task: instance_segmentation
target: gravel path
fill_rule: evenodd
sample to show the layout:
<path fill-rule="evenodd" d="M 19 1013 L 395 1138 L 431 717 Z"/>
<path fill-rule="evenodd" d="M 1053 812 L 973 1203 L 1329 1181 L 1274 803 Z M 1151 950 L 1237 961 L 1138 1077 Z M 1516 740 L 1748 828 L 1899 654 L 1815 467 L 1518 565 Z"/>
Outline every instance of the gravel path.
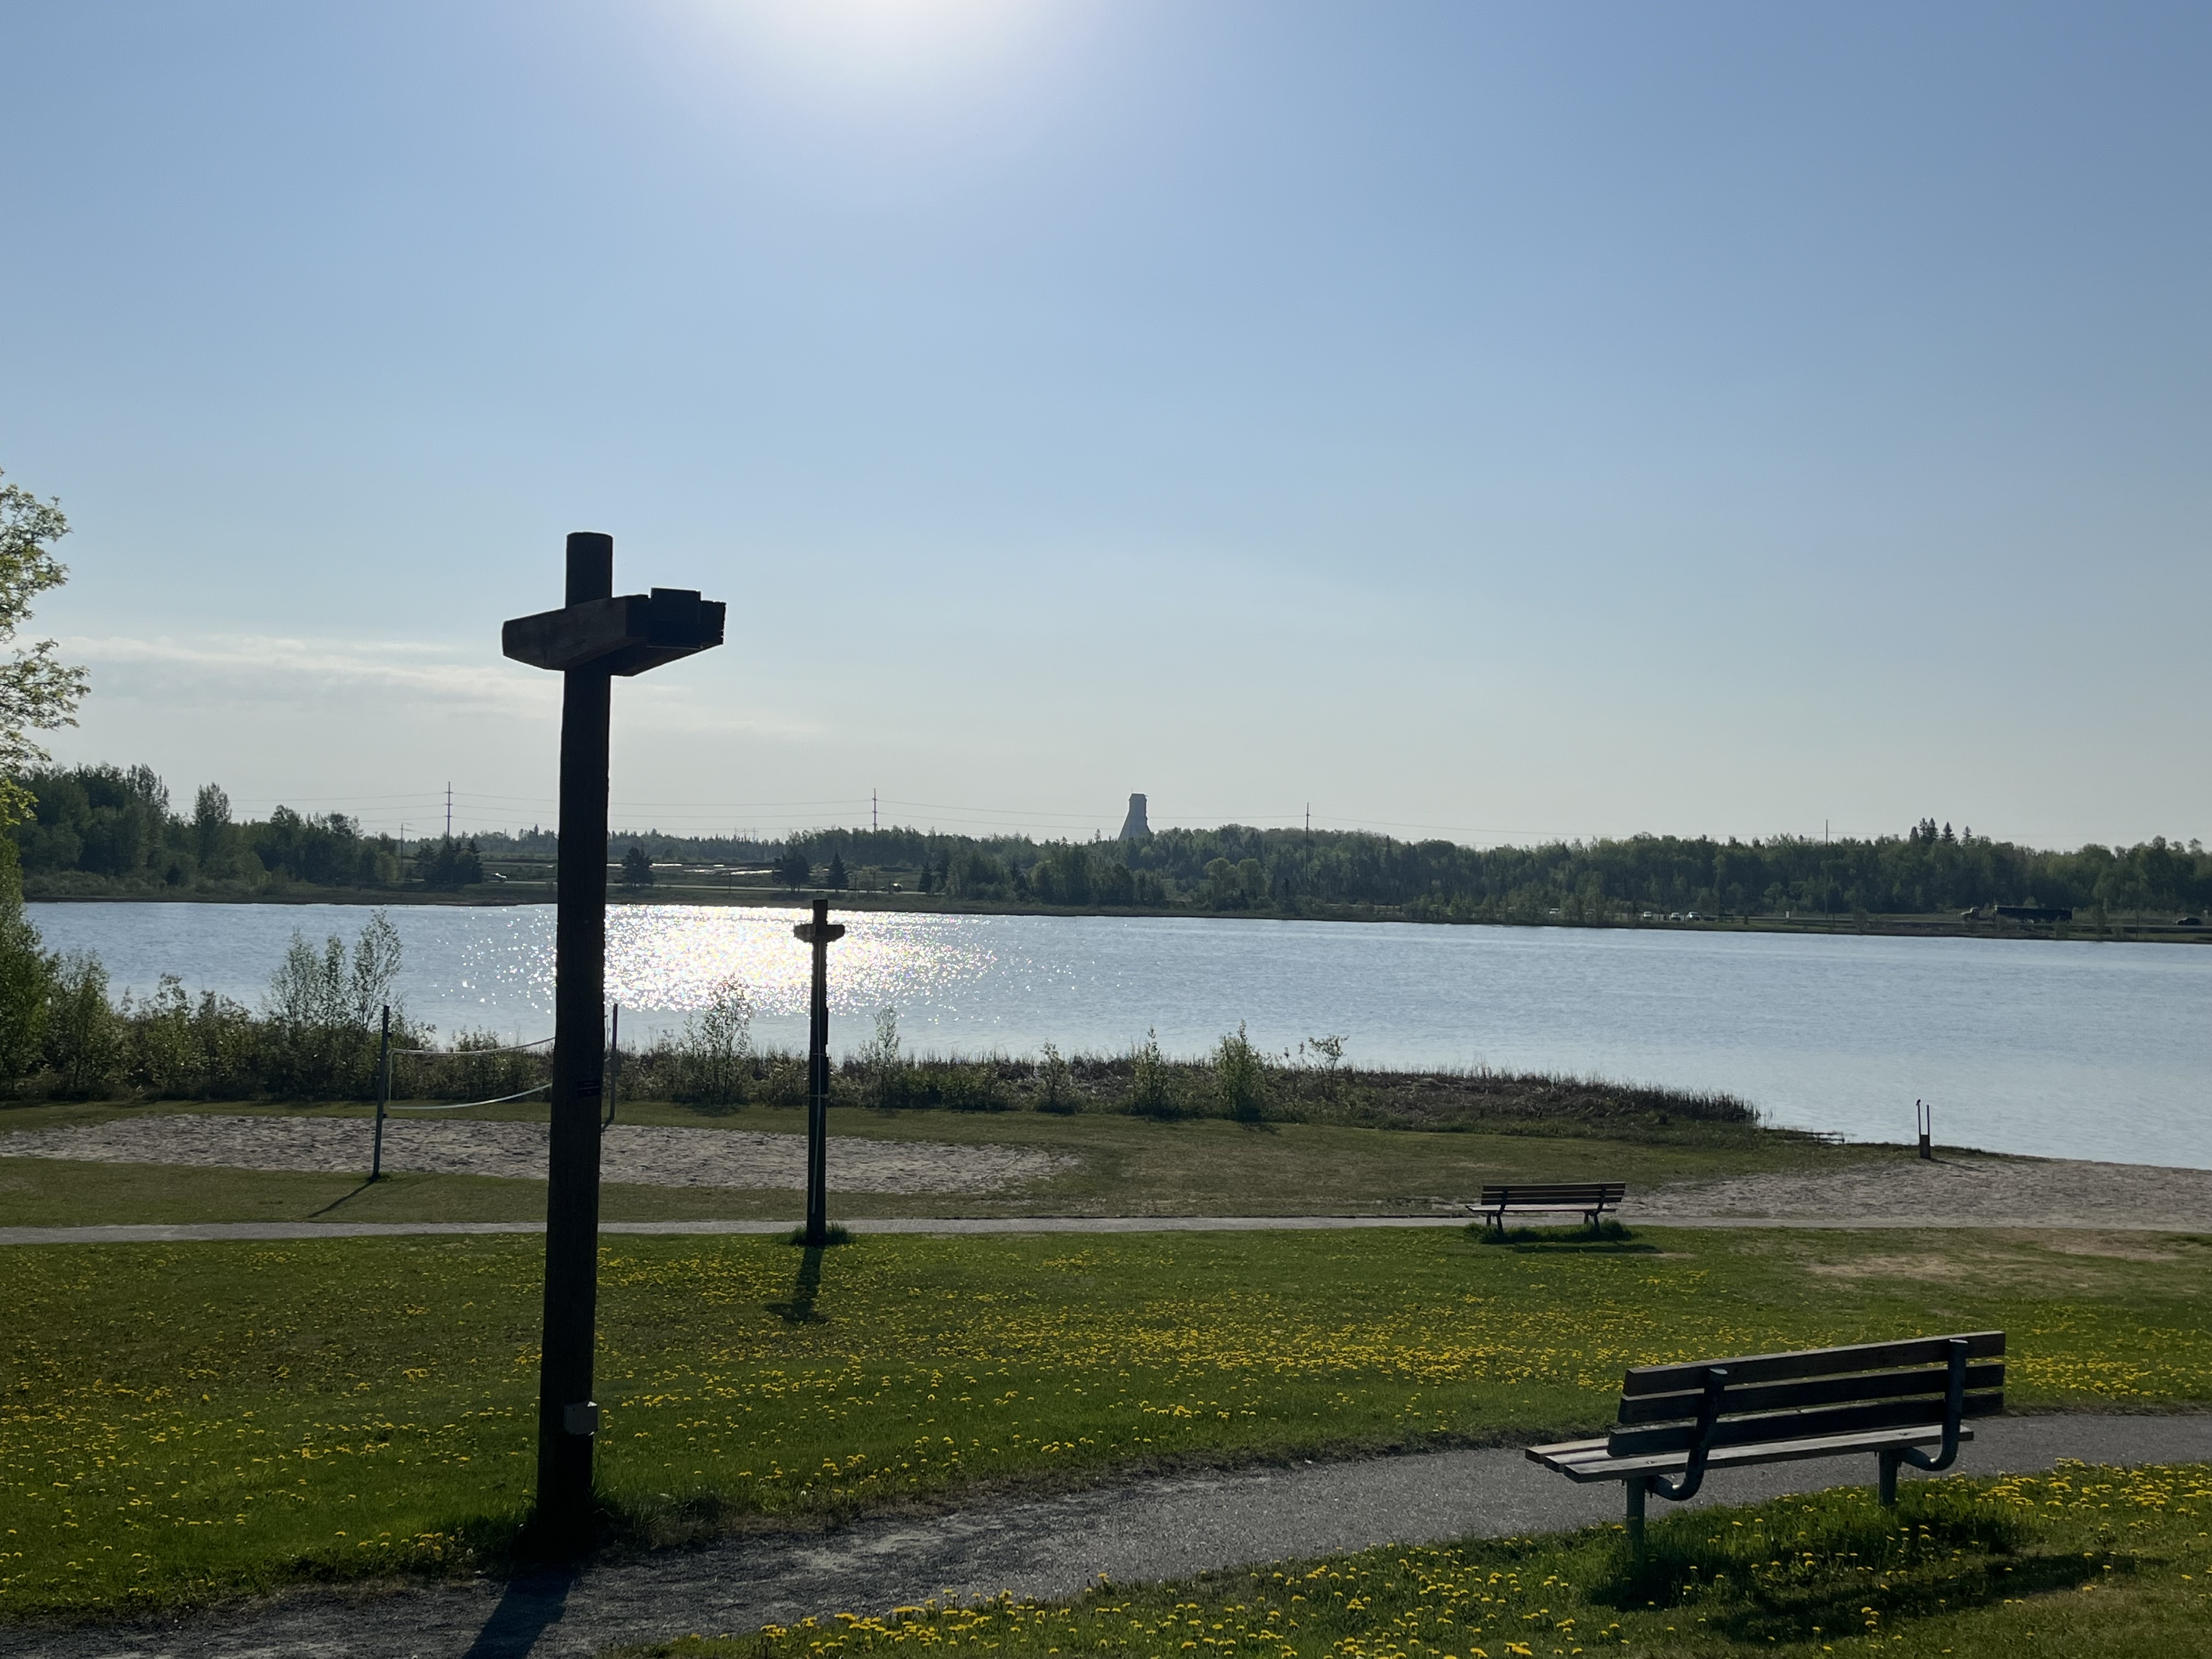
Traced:
<path fill-rule="evenodd" d="M 366 1171 L 370 1159 L 373 1121 L 367 1119 L 293 1119 L 265 1115 L 179 1115 L 138 1117 L 0 1134 L 0 1155 L 100 1162 L 329 1172 Z M 795 1134 L 617 1124 L 603 1136 L 602 1180 L 610 1182 L 674 1187 L 799 1189 L 805 1175 L 805 1137 Z M 837 1138 L 831 1140 L 828 1182 L 831 1190 L 901 1194 L 994 1193 L 1076 1168 L 1078 1156 L 1044 1149 Z M 385 1123 L 384 1164 L 393 1170 L 543 1179 L 550 1132 L 544 1124 L 496 1121 L 438 1122 L 395 1116 Z"/>
<path fill-rule="evenodd" d="M 360 1602 L 319 1592 L 171 1627 L 45 1632 L 0 1626 L 0 1654 L 53 1659 L 580 1659 L 616 1641 L 731 1632 L 842 1610 L 881 1612 L 937 1594 L 1069 1595 L 1105 1575 L 1123 1583 L 1177 1577 L 1211 1569 L 1389 1544 L 1522 1534 L 1618 1518 L 1620 1498 L 1614 1486 L 1576 1486 L 1501 1449 L 1156 1480 L 926 1518 L 870 1521 L 819 1534 L 739 1538 L 695 1550 L 662 1552 L 580 1573 L 412 1590 Z M 2212 1417 L 2081 1416 L 1993 1419 L 1960 1456 L 1962 1474 L 2041 1471 L 2062 1458 L 2112 1463 L 2212 1461 Z M 1863 1455 L 1716 1474 L 1695 1504 L 1758 1501 L 1785 1492 L 1870 1481 L 1871 1460 Z"/>

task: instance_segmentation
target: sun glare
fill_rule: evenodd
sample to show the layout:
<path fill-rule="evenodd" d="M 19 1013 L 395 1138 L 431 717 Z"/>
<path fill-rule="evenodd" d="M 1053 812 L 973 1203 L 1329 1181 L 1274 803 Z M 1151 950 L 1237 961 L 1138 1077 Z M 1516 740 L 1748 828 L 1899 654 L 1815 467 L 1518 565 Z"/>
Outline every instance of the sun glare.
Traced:
<path fill-rule="evenodd" d="M 989 78 L 1012 65 L 1043 33 L 1054 9 L 1039 0 L 701 0 L 706 11 L 781 74 L 810 82 L 823 91 L 894 97 L 940 94 Z"/>

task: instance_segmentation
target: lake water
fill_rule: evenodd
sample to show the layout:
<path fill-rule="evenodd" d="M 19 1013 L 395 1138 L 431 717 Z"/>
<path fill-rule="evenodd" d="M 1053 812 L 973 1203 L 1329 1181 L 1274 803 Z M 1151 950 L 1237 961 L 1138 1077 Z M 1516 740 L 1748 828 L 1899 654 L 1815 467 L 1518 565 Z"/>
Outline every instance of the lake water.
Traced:
<path fill-rule="evenodd" d="M 842 1050 L 866 1040 L 877 1010 L 892 1005 L 909 1048 L 939 1052 L 1121 1051 L 1153 1028 L 1170 1053 L 1200 1054 L 1242 1020 L 1261 1048 L 1281 1051 L 1318 1034 L 1344 1034 L 1349 1061 L 1550 1070 L 1736 1092 L 1780 1123 L 1890 1141 L 1911 1139 L 1916 1097 L 1933 1102 L 1939 1139 L 2008 1152 L 2212 1168 L 2212 948 L 2148 945 L 1146 918 L 850 915 L 831 957 L 833 1036 Z M 626 906 L 610 911 L 609 995 L 623 1003 L 625 1041 L 672 1027 L 732 977 L 747 989 L 761 1041 L 803 1046 L 808 951 L 791 937 L 799 910 Z M 96 950 L 117 989 L 149 990 L 163 972 L 257 1005 L 292 933 L 354 934 L 365 914 L 351 907 L 106 903 L 30 905 L 49 945 Z M 473 1028 L 534 1039 L 551 1030 L 553 922 L 550 906 L 499 908 L 394 908 L 405 951 L 400 992 L 410 1012 L 447 1035 Z"/>

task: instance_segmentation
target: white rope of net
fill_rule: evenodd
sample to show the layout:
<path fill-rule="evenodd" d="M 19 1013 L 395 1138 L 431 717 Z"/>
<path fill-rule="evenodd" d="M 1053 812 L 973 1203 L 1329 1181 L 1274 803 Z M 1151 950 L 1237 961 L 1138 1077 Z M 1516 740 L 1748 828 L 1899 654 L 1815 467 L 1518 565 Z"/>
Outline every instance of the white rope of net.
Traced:
<path fill-rule="evenodd" d="M 471 1102 L 447 1103 L 386 1103 L 384 1109 L 387 1112 L 407 1111 L 452 1111 L 509 1103 L 526 1098 L 550 1089 L 550 1082 L 507 1096 Z"/>
<path fill-rule="evenodd" d="M 551 1044 L 556 1038 L 550 1036 L 526 1043 L 496 1048 L 391 1048 L 388 1053 L 396 1055 L 463 1057 L 522 1053 Z"/>

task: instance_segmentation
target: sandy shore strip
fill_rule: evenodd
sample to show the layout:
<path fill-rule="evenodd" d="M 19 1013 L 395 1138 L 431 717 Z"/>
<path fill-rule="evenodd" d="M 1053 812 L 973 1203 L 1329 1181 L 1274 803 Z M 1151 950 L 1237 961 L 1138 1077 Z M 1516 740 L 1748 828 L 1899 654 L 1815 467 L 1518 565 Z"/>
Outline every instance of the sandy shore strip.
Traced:
<path fill-rule="evenodd" d="M 364 1118 L 290 1119 L 263 1115 L 175 1115 L 0 1133 L 0 1156 L 264 1170 L 362 1172 L 368 1169 L 374 1121 Z M 798 1190 L 805 1176 L 805 1137 L 794 1134 L 617 1124 L 604 1132 L 601 1178 L 605 1183 Z M 993 1194 L 1026 1185 L 1079 1166 L 1078 1155 L 1042 1149 L 838 1138 L 831 1139 L 827 1182 L 832 1191 L 891 1194 Z M 392 1117 L 385 1124 L 383 1163 L 391 1170 L 543 1180 L 547 1164 L 548 1127 L 527 1122 L 434 1122 Z"/>
<path fill-rule="evenodd" d="M 2212 1170 L 2136 1164 L 2005 1158 L 1947 1152 L 1927 1162 L 1901 1150 L 1894 1159 L 1855 1162 L 1832 1170 L 1774 1173 L 1673 1183 L 1638 1193 L 1630 1173 L 1630 1194 L 1620 1212 L 1623 1221 L 1659 1224 L 1693 1218 L 1911 1224 L 2136 1228 L 2212 1231 Z"/>

